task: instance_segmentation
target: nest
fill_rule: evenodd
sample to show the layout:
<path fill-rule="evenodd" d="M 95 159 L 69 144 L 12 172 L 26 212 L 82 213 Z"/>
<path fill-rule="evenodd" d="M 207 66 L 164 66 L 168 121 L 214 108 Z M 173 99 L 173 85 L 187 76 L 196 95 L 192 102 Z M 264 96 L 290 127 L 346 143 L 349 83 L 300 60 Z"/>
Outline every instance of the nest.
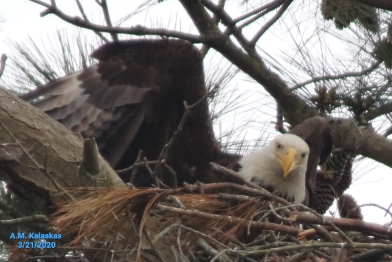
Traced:
<path fill-rule="evenodd" d="M 174 189 L 147 188 L 143 189 L 127 188 L 95 188 L 78 190 L 78 196 L 83 192 L 82 197 L 60 208 L 53 222 L 65 234 L 74 239 L 68 244 L 73 247 L 94 248 L 98 261 L 112 260 L 131 261 L 334 261 L 388 261 L 392 261 L 392 228 L 353 219 L 325 217 L 300 204 L 293 204 L 251 183 L 240 185 L 232 183 L 223 183 L 203 184 L 199 183 Z"/>

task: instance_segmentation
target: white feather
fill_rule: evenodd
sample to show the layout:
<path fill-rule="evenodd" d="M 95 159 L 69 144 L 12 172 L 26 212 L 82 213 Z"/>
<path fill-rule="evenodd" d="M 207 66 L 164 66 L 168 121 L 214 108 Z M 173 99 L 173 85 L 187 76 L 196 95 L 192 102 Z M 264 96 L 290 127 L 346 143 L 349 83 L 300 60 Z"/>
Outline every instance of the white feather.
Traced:
<path fill-rule="evenodd" d="M 277 137 L 261 149 L 243 157 L 240 161 L 241 168 L 239 172 L 245 179 L 253 181 L 263 186 L 270 186 L 281 195 L 286 197 L 289 200 L 299 203 L 304 200 L 306 195 L 305 184 L 305 176 L 309 151 L 309 148 L 305 141 L 295 135 L 289 134 L 285 134 Z M 297 154 L 294 166 L 285 178 L 284 175 L 284 171 L 277 157 L 283 150 L 289 148 L 293 148 L 297 150 Z M 278 143 L 282 145 L 281 149 L 276 148 Z M 305 158 L 302 154 L 306 154 Z"/>

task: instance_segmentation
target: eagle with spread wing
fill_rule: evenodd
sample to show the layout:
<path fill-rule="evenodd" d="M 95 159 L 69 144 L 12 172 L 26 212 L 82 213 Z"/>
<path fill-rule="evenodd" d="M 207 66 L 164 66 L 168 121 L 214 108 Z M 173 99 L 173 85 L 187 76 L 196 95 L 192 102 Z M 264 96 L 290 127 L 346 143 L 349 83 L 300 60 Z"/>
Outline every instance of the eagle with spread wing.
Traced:
<path fill-rule="evenodd" d="M 164 157 L 165 163 L 173 169 L 161 168 L 157 177 L 166 185 L 172 187 L 188 182 L 204 181 L 207 173 L 211 173 L 210 163 L 214 162 L 237 171 L 246 178 L 267 187 L 296 202 L 304 202 L 307 191 L 311 203 L 315 192 L 317 173 L 317 165 L 323 163 L 331 152 L 332 144 L 328 121 L 321 117 L 314 117 L 306 120 L 291 130 L 288 134 L 280 135 L 262 149 L 246 156 L 242 156 L 223 152 L 215 138 L 206 98 L 207 94 L 204 80 L 203 59 L 198 49 L 188 41 L 162 39 L 158 40 L 137 40 L 123 41 L 106 44 L 93 52 L 92 57 L 98 60 L 98 64 L 55 81 L 21 96 L 25 100 L 39 108 L 71 130 L 80 134 L 84 137 L 94 137 L 102 155 L 114 169 L 122 169 L 132 165 L 140 152 L 149 160 L 158 159 L 164 147 L 177 131 L 185 111 L 184 102 L 191 107 L 175 138 L 167 149 Z M 141 172 L 133 183 L 139 186 L 149 186 L 153 182 L 148 174 Z M 170 180 L 172 169 L 176 174 L 177 181 Z M 129 181 L 130 173 L 121 175 L 124 181 Z"/>

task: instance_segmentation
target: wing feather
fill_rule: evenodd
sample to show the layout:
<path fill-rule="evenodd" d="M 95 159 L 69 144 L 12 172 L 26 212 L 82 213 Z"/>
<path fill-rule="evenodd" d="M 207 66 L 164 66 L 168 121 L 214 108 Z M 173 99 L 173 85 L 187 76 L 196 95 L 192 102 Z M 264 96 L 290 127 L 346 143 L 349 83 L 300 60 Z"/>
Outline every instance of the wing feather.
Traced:
<path fill-rule="evenodd" d="M 183 101 L 191 105 L 202 99 L 192 110 L 187 119 L 180 134 L 167 152 L 166 161 L 177 171 L 179 184 L 183 181 L 193 182 L 204 177 L 211 161 L 218 161 L 220 151 L 214 136 L 205 96 L 206 91 L 201 53 L 190 43 L 184 40 L 133 40 L 107 44 L 97 49 L 91 56 L 99 60 L 98 64 L 50 83 L 21 97 L 38 107 L 73 131 L 79 132 L 85 137 L 95 137 L 101 153 L 114 168 L 123 168 L 132 165 L 139 151 L 143 150 L 144 155 L 150 160 L 156 159 L 177 128 L 184 111 Z"/>

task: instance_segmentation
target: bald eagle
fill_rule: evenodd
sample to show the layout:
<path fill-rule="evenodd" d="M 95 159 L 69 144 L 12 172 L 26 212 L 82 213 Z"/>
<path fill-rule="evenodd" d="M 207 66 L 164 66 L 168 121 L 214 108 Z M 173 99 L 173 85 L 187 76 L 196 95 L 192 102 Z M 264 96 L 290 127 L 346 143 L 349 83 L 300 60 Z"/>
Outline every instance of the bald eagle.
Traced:
<path fill-rule="evenodd" d="M 261 149 L 253 153 L 243 156 L 239 163 L 241 167 L 239 172 L 246 179 L 261 185 L 272 187 L 278 193 L 295 202 L 299 203 L 305 200 L 306 193 L 305 184 L 305 176 L 309 152 L 309 147 L 304 140 L 297 136 L 292 134 L 285 134 L 275 138 L 274 140 Z"/>
<path fill-rule="evenodd" d="M 214 135 L 206 98 L 207 92 L 205 85 L 202 56 L 197 48 L 187 41 L 161 39 L 159 40 L 139 40 L 123 41 L 106 44 L 94 51 L 92 57 L 98 59 L 98 64 L 55 81 L 21 96 L 25 100 L 39 108 L 71 130 L 80 134 L 84 137 L 95 137 L 97 144 L 102 155 L 114 169 L 126 168 L 133 164 L 140 150 L 148 160 L 158 159 L 164 147 L 176 132 L 184 113 L 184 101 L 189 105 L 194 105 L 188 114 L 182 128 L 165 152 L 164 159 L 169 168 L 159 168 L 158 177 L 166 186 L 175 187 L 185 182 L 191 183 L 204 180 L 207 173 L 211 172 L 210 161 L 241 172 L 244 177 L 257 181 L 266 186 L 271 186 L 280 193 L 297 202 L 303 201 L 305 197 L 305 184 L 310 197 L 315 190 L 316 172 L 317 164 L 322 163 L 330 152 L 331 146 L 327 119 L 316 117 L 307 120 L 290 131 L 291 135 L 280 136 L 259 151 L 244 157 L 234 154 L 229 154 L 222 151 Z M 152 181 L 146 172 L 140 171 L 134 183 L 139 186 L 150 186 Z M 124 181 L 129 181 L 130 173 L 120 175 Z M 176 174 L 173 180 L 173 169 Z"/>

